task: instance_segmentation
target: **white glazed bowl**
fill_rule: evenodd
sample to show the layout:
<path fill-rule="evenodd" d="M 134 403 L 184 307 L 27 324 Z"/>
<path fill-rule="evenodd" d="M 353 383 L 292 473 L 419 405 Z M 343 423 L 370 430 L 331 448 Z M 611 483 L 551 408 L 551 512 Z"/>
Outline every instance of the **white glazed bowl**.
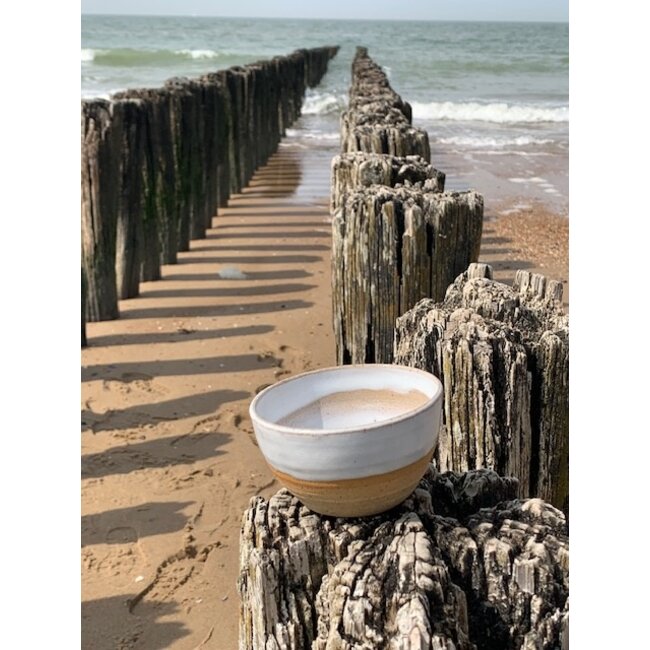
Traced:
<path fill-rule="evenodd" d="M 338 516 L 365 516 L 385 511 L 398 504 L 411 494 L 426 471 L 438 440 L 443 394 L 442 384 L 434 375 L 411 367 L 379 364 L 341 366 L 304 373 L 281 381 L 260 392 L 251 403 L 250 412 L 258 444 L 275 477 L 309 508 L 322 514 Z M 359 390 L 386 390 L 404 394 L 414 390 L 424 394 L 426 400 L 416 408 L 395 406 L 395 399 L 379 421 L 368 423 L 368 416 L 360 411 L 323 419 L 322 427 L 298 428 L 277 423 L 290 414 L 317 400 L 334 393 L 346 393 Z"/>

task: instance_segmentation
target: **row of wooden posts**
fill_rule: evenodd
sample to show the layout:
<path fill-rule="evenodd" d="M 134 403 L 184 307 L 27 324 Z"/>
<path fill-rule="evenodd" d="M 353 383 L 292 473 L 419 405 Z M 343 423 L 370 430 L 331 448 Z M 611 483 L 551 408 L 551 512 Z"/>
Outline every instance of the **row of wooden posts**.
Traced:
<path fill-rule="evenodd" d="M 449 284 L 473 262 L 478 261 L 483 219 L 483 197 L 475 192 L 444 192 L 445 174 L 431 166 L 428 132 L 411 125 L 411 107 L 391 88 L 384 72 L 369 56 L 365 48 L 358 48 L 353 63 L 349 108 L 341 117 L 342 154 L 332 161 L 333 258 L 332 267 L 334 326 L 338 363 L 389 363 L 393 361 L 393 343 L 396 319 L 423 298 L 442 299 Z"/>
<path fill-rule="evenodd" d="M 392 90 L 382 69 L 369 58 L 365 48 L 358 48 L 352 67 L 350 106 L 341 119 L 343 152 L 332 161 L 333 256 L 332 261 L 333 314 L 338 363 L 398 362 L 434 372 L 445 384 L 444 420 L 435 457 L 439 470 L 465 471 L 485 467 L 519 479 L 520 497 L 539 496 L 559 507 L 568 508 L 568 319 L 561 310 L 562 284 L 519 270 L 512 288 L 493 281 L 490 267 L 478 264 L 483 220 L 483 197 L 475 192 L 444 192 L 445 175 L 408 144 L 420 141 L 409 136 L 404 141 L 392 130 L 394 147 L 407 152 L 400 158 L 383 149 L 350 152 L 357 128 L 383 132 L 397 124 L 408 134 L 411 107 Z M 367 140 L 376 144 L 385 142 L 383 136 Z"/>
<path fill-rule="evenodd" d="M 218 207 L 225 205 L 230 195 L 241 190 L 275 150 L 287 127 L 299 116 L 306 88 L 318 85 L 338 47 L 299 49 L 292 54 L 212 73 L 194 79 L 172 78 L 161 88 L 127 90 L 113 95 L 111 100 L 94 99 L 81 102 L 82 346 L 85 342 L 85 322 L 115 319 L 119 316 L 118 300 L 137 296 L 140 282 L 160 279 L 162 264 L 176 264 L 178 251 L 188 251 L 190 240 L 203 238 Z"/>
<path fill-rule="evenodd" d="M 390 88 L 387 77 L 360 47 L 353 62 L 349 109 L 341 118 L 342 152 L 332 163 L 333 256 L 332 261 L 333 313 L 339 363 L 392 362 L 420 368 L 438 375 L 444 386 L 443 420 L 433 464 L 413 494 L 399 507 L 375 517 L 339 520 L 311 512 L 283 488 L 268 500 L 256 496 L 244 515 L 240 543 L 240 650 L 357 650 L 375 648 L 514 648 L 568 648 L 569 594 L 569 545 L 566 515 L 568 511 L 568 318 L 562 311 L 562 285 L 540 275 L 518 270 L 512 287 L 494 281 L 490 266 L 478 263 L 484 201 L 476 192 L 444 193 L 445 175 L 431 166 L 427 133 L 411 126 L 411 107 Z"/>

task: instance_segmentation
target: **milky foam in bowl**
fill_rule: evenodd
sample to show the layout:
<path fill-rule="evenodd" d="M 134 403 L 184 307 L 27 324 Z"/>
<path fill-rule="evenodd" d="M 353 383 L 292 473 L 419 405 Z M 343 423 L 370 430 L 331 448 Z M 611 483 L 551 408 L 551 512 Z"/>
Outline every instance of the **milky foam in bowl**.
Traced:
<path fill-rule="evenodd" d="M 322 514 L 351 517 L 375 514 L 394 507 L 411 494 L 426 471 L 437 442 L 440 423 L 443 391 L 440 381 L 430 373 L 404 366 L 373 364 L 334 367 L 301 374 L 279 382 L 261 392 L 251 403 L 250 412 L 258 444 L 275 477 L 309 508 Z"/>

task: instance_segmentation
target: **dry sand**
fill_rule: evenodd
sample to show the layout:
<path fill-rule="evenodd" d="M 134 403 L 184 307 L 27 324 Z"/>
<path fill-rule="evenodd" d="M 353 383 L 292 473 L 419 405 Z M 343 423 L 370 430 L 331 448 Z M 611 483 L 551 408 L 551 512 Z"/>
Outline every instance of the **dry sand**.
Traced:
<path fill-rule="evenodd" d="M 238 608 L 236 587 L 240 518 L 252 495 L 269 496 L 278 489 L 257 447 L 248 415 L 248 403 L 258 390 L 284 376 L 335 363 L 330 298 L 330 231 L 327 207 L 331 151 L 284 147 L 258 172 L 248 188 L 219 213 L 206 239 L 192 243 L 192 250 L 179 256 L 179 264 L 163 268 L 163 280 L 141 285 L 141 297 L 120 303 L 121 319 L 87 325 L 89 347 L 82 352 L 82 648 L 97 650 L 124 648 L 154 649 L 237 648 Z M 486 220 L 482 260 L 494 264 L 497 279 L 510 280 L 516 268 L 528 268 L 568 282 L 568 220 L 535 210 Z"/>

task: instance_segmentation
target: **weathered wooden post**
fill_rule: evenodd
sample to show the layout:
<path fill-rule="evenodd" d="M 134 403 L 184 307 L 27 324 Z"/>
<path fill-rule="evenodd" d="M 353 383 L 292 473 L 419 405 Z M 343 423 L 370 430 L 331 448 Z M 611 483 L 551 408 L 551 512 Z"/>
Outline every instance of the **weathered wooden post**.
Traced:
<path fill-rule="evenodd" d="M 240 543 L 240 573 L 238 584 L 240 599 L 240 650 L 267 650 L 393 648 L 455 648 L 462 650 L 481 648 L 568 648 L 569 588 L 569 539 L 564 515 L 541 499 L 517 500 L 517 479 L 501 477 L 488 470 L 440 474 L 431 467 L 412 496 L 400 506 L 384 514 L 366 518 L 340 519 L 314 514 L 283 489 L 268 501 L 256 496 L 244 515 Z"/>
<path fill-rule="evenodd" d="M 483 218 L 483 197 L 475 192 L 425 192 L 404 187 L 394 188 L 373 185 L 347 194 L 345 202 L 332 218 L 332 290 L 334 326 L 338 363 L 389 363 L 393 361 L 393 341 L 396 319 L 425 296 L 441 300 L 449 283 L 472 262 L 478 260 Z"/>
<path fill-rule="evenodd" d="M 483 198 L 474 192 L 444 194 L 445 175 L 431 166 L 428 134 L 411 125 L 412 108 L 391 88 L 384 71 L 369 58 L 365 48 L 358 48 L 352 66 L 349 109 L 341 117 L 342 154 L 332 161 L 332 190 L 330 206 L 333 215 L 332 272 L 333 313 L 338 363 L 388 363 L 392 361 L 395 320 L 423 297 L 442 298 L 449 283 L 472 262 L 478 260 L 483 216 Z"/>
<path fill-rule="evenodd" d="M 118 116 L 113 116 L 111 103 L 104 100 L 90 100 L 81 102 L 81 209 L 82 263 L 87 283 L 86 319 L 90 322 L 115 319 L 119 314 L 117 298 L 115 267 L 115 254 L 117 219 L 117 204 L 121 158 L 120 150 L 121 126 Z"/>
<path fill-rule="evenodd" d="M 116 278 L 118 299 L 128 299 L 138 295 L 143 251 L 142 215 L 145 205 L 143 178 L 145 166 L 145 141 L 147 129 L 146 112 L 147 104 L 142 99 L 115 99 L 112 107 L 114 115 L 119 114 L 122 126 L 119 147 L 121 154 L 121 172 L 117 188 L 118 200 L 116 238 Z"/>
<path fill-rule="evenodd" d="M 182 83 L 175 83 L 171 80 L 165 83 L 165 90 L 169 98 L 169 114 L 173 151 L 173 173 L 175 180 L 175 207 L 176 239 L 178 252 L 189 251 L 190 233 L 191 189 L 189 165 L 191 144 L 185 136 L 185 110 L 189 94 Z"/>
<path fill-rule="evenodd" d="M 395 362 L 428 370 L 440 378 L 445 388 L 443 419 L 435 460 L 441 470 L 461 471 L 483 467 L 516 476 L 520 483 L 520 497 L 539 496 L 559 507 L 566 507 L 568 496 L 568 319 L 561 307 L 562 285 L 526 271 L 518 271 L 513 288 L 491 280 L 491 268 L 486 265 L 473 265 L 450 286 L 444 301 L 423 300 L 398 320 L 395 339 Z"/>
<path fill-rule="evenodd" d="M 172 117 L 176 144 L 176 175 L 178 179 L 179 202 L 178 235 L 178 251 L 189 250 L 189 240 L 205 238 L 206 222 L 204 196 L 204 178 L 205 172 L 203 164 L 204 128 L 201 95 L 201 85 L 195 80 L 184 78 L 173 78 L 166 81 L 165 86 L 173 95 Z"/>
<path fill-rule="evenodd" d="M 205 114 L 201 99 L 201 84 L 195 79 L 183 79 L 182 82 L 187 90 L 186 119 L 184 123 L 184 137 L 190 141 L 191 145 L 188 150 L 190 155 L 188 169 L 189 173 L 190 199 L 191 208 L 189 217 L 190 223 L 190 239 L 204 239 L 206 234 L 206 218 L 204 200 L 204 188 L 206 171 L 204 165 L 205 130 L 204 126 Z"/>
<path fill-rule="evenodd" d="M 400 158 L 394 156 L 356 152 L 334 156 L 331 165 L 331 191 L 330 210 L 332 214 L 342 205 L 345 194 L 356 189 L 373 185 L 384 185 L 389 187 L 404 186 L 430 192 L 444 192 L 445 174 L 437 170 L 421 156 L 408 156 Z"/>
<path fill-rule="evenodd" d="M 369 153 L 387 154 L 397 156 L 418 155 L 430 162 L 431 156 L 428 134 L 424 130 L 404 124 L 391 125 L 375 124 L 355 124 L 342 139 L 342 153 L 358 151 Z"/>
<path fill-rule="evenodd" d="M 86 321 L 86 315 L 85 317 L 87 298 L 87 285 L 86 281 L 83 266 L 81 269 L 81 346 L 82 348 L 87 346 Z"/>

